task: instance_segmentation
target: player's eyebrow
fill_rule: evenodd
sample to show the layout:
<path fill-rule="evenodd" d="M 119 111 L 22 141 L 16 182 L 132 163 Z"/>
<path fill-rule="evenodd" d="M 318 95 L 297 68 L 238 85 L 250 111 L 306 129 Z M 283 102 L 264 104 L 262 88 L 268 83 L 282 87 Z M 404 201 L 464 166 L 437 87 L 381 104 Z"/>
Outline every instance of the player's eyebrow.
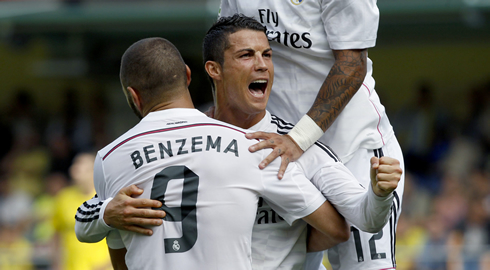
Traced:
<path fill-rule="evenodd" d="M 251 48 L 244 48 L 246 49 L 241 49 L 235 52 L 235 54 L 239 54 L 243 52 L 247 52 L 251 53 L 250 52 L 254 53 L 257 51 Z M 270 48 L 265 49 L 262 53 L 267 53 L 272 51 L 272 48 L 268 47 Z"/>
<path fill-rule="evenodd" d="M 235 52 L 237 54 L 239 54 L 245 52 L 251 53 L 250 52 L 254 53 L 256 51 L 250 48 L 244 48 L 246 49 L 241 49 Z"/>

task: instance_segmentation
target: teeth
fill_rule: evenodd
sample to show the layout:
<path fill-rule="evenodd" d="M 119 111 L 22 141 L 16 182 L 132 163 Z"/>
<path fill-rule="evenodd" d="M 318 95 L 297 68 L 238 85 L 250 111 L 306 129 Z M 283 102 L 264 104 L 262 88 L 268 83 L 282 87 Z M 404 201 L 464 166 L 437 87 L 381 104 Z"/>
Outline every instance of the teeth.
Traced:
<path fill-rule="evenodd" d="M 267 83 L 267 80 L 256 80 L 251 83 Z"/>

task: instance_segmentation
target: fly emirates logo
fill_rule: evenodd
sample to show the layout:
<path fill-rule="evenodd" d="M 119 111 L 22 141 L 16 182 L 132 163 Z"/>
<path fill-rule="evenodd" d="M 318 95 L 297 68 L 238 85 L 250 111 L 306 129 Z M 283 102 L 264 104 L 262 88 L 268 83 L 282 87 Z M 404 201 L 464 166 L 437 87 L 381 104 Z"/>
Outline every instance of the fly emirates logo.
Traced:
<path fill-rule="evenodd" d="M 301 33 L 289 32 L 286 30 L 282 31 L 270 30 L 271 28 L 275 28 L 279 26 L 279 14 L 268 9 L 260 9 L 258 10 L 260 22 L 268 26 L 267 34 L 269 41 L 275 41 L 289 47 L 297 48 L 298 49 L 302 48 L 309 49 L 312 45 L 312 41 L 310 38 L 310 32 L 305 32 Z"/>

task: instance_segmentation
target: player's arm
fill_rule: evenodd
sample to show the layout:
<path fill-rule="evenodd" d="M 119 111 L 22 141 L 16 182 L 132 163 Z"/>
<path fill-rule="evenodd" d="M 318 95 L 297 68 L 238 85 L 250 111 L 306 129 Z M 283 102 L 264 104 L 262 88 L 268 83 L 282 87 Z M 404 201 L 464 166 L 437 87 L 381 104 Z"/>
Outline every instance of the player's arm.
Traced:
<path fill-rule="evenodd" d="M 297 160 L 313 143 L 317 141 L 332 124 L 363 83 L 367 70 L 367 49 L 359 49 L 355 50 L 333 50 L 335 62 L 327 77 L 323 83 L 311 108 L 307 113 L 286 136 L 272 133 L 258 132 L 247 134 L 247 138 L 252 139 L 261 139 L 263 140 L 249 148 L 251 152 L 266 148 L 273 148 L 274 150 L 258 165 L 262 169 L 280 155 L 282 158 L 282 163 L 278 175 L 281 178 L 289 162 Z"/>
<path fill-rule="evenodd" d="M 132 197 L 142 195 L 143 191 L 135 185 L 131 185 L 120 190 L 116 196 L 109 203 L 103 214 L 103 219 L 107 225 L 113 228 L 129 231 L 150 236 L 153 234 L 153 231 L 145 226 L 158 226 L 163 223 L 162 219 L 167 215 L 163 210 L 155 210 L 151 208 L 158 208 L 162 206 L 161 201 L 142 198 L 134 198 Z"/>
<path fill-rule="evenodd" d="M 312 106 L 307 114 L 324 132 L 330 127 L 338 116 L 361 86 L 365 78 L 367 71 L 367 49 L 359 49 L 355 50 L 333 50 L 335 62 L 328 75 L 322 85 Z"/>
<path fill-rule="evenodd" d="M 361 187 L 356 179 L 345 166 L 332 166 L 321 170 L 311 179 L 315 185 L 341 214 L 351 223 L 363 231 L 375 233 L 382 229 L 390 218 L 394 197 L 393 191 L 396 189 L 401 178 L 402 170 L 398 160 L 388 157 L 377 158 L 373 157 L 371 160 L 371 173 L 370 171 L 371 184 L 366 188 Z"/>
<path fill-rule="evenodd" d="M 383 157 L 379 159 L 376 156 L 371 159 L 371 186 L 367 192 L 363 192 L 362 196 L 353 195 L 348 198 L 338 205 L 337 208 L 351 223 L 360 229 L 367 232 L 374 233 L 379 232 L 384 226 L 388 220 L 391 212 L 391 206 L 393 199 L 393 192 L 396 188 L 401 177 L 402 171 L 399 165 L 399 161 L 389 157 Z M 331 241 L 329 237 L 313 227 L 310 227 L 308 237 L 308 252 L 315 252 L 325 250 L 332 247 L 336 244 Z"/>
<path fill-rule="evenodd" d="M 153 210 L 148 208 L 156 208 L 161 207 L 161 202 L 156 200 L 132 198 L 132 196 L 141 195 L 143 191 L 134 185 L 131 185 L 120 190 L 115 197 L 102 201 L 96 196 L 90 200 L 82 204 L 78 209 L 75 217 L 76 221 L 75 228 L 76 235 L 79 241 L 91 243 L 98 242 L 105 238 L 110 231 L 115 228 L 134 232 L 146 235 L 152 235 L 152 230 L 144 226 L 157 226 L 162 224 L 162 218 L 165 217 L 165 212 L 160 210 Z"/>
<path fill-rule="evenodd" d="M 114 269 L 115 270 L 126 270 L 128 269 L 126 264 L 125 261 L 125 256 L 127 251 L 125 248 L 119 249 L 115 249 L 109 248 L 109 252 L 111 260 L 112 265 Z"/>
<path fill-rule="evenodd" d="M 293 164 L 287 168 L 283 180 L 280 181 L 274 178 L 280 162 L 275 161 L 274 164 L 261 171 L 264 175 L 260 178 L 264 179 L 262 184 L 265 188 L 263 193 L 264 199 L 276 212 L 280 216 L 290 225 L 298 219 L 302 219 L 326 235 L 328 242 L 334 245 L 348 240 L 350 233 L 349 228 L 346 221 L 332 205 L 314 185 L 306 177 L 303 171 L 297 164 Z"/>
<path fill-rule="evenodd" d="M 330 237 L 320 231 L 309 225 L 308 226 L 307 251 L 308 252 L 316 252 L 325 250 L 330 248 L 338 244 L 337 242 L 331 241 Z"/>
<path fill-rule="evenodd" d="M 322 248 L 324 245 L 328 248 L 348 240 L 350 235 L 349 227 L 345 220 L 335 209 L 328 201 L 325 201 L 319 208 L 309 215 L 303 218 L 304 222 L 305 221 L 315 229 L 310 231 L 310 238 L 318 238 L 321 242 L 322 247 L 316 247 L 312 246 L 311 249 Z M 308 250 L 310 253 L 310 243 L 308 243 Z M 326 249 L 318 249 L 318 251 Z"/>
<path fill-rule="evenodd" d="M 111 260 L 112 265 L 115 270 L 126 270 L 128 269 L 125 261 L 125 257 L 127 250 L 122 239 L 120 234 L 118 230 L 114 230 L 109 233 L 109 234 L 106 239 L 107 244 L 109 248 L 109 252 Z"/>
<path fill-rule="evenodd" d="M 76 236 L 80 242 L 93 243 L 99 242 L 104 239 L 112 228 L 105 224 L 102 218 L 100 218 L 111 199 L 110 198 L 102 202 L 96 194 L 92 199 L 84 202 L 77 210 L 75 217 L 76 222 L 75 225 L 75 230 Z"/>
<path fill-rule="evenodd" d="M 349 210 L 361 209 L 361 213 L 354 211 L 346 211 L 342 213 L 354 220 L 354 226 L 357 222 L 363 229 L 373 233 L 378 232 L 386 223 L 389 217 L 391 202 L 393 198 L 392 193 L 397 186 L 401 176 L 402 171 L 399 165 L 399 161 L 395 159 L 387 157 L 383 157 L 379 159 L 376 157 L 371 158 L 371 187 L 364 197 L 367 198 L 358 206 L 353 207 Z M 332 236 L 333 229 L 325 225 L 325 218 L 328 212 L 322 213 L 317 211 L 326 211 L 324 204 L 319 209 L 303 219 L 309 223 L 312 227 L 309 232 L 308 243 L 308 252 L 312 252 L 324 250 L 332 247 L 339 243 Z M 369 192 L 373 192 L 375 197 L 369 200 Z M 376 200 L 379 200 L 380 204 L 376 206 Z M 348 227 L 347 234 L 350 234 Z M 357 219 L 358 215 L 361 218 Z"/>

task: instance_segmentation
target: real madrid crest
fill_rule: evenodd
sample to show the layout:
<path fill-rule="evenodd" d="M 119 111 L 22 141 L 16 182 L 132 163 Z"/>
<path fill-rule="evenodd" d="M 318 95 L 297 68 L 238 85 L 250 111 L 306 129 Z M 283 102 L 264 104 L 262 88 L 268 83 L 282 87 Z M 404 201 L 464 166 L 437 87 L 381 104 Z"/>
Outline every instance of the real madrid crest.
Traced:
<path fill-rule="evenodd" d="M 303 2 L 305 1 L 303 0 L 291 0 L 291 2 L 295 5 L 299 5 Z"/>
<path fill-rule="evenodd" d="M 177 240 L 175 240 L 172 246 L 173 250 L 176 251 L 180 250 L 180 245 Z"/>

